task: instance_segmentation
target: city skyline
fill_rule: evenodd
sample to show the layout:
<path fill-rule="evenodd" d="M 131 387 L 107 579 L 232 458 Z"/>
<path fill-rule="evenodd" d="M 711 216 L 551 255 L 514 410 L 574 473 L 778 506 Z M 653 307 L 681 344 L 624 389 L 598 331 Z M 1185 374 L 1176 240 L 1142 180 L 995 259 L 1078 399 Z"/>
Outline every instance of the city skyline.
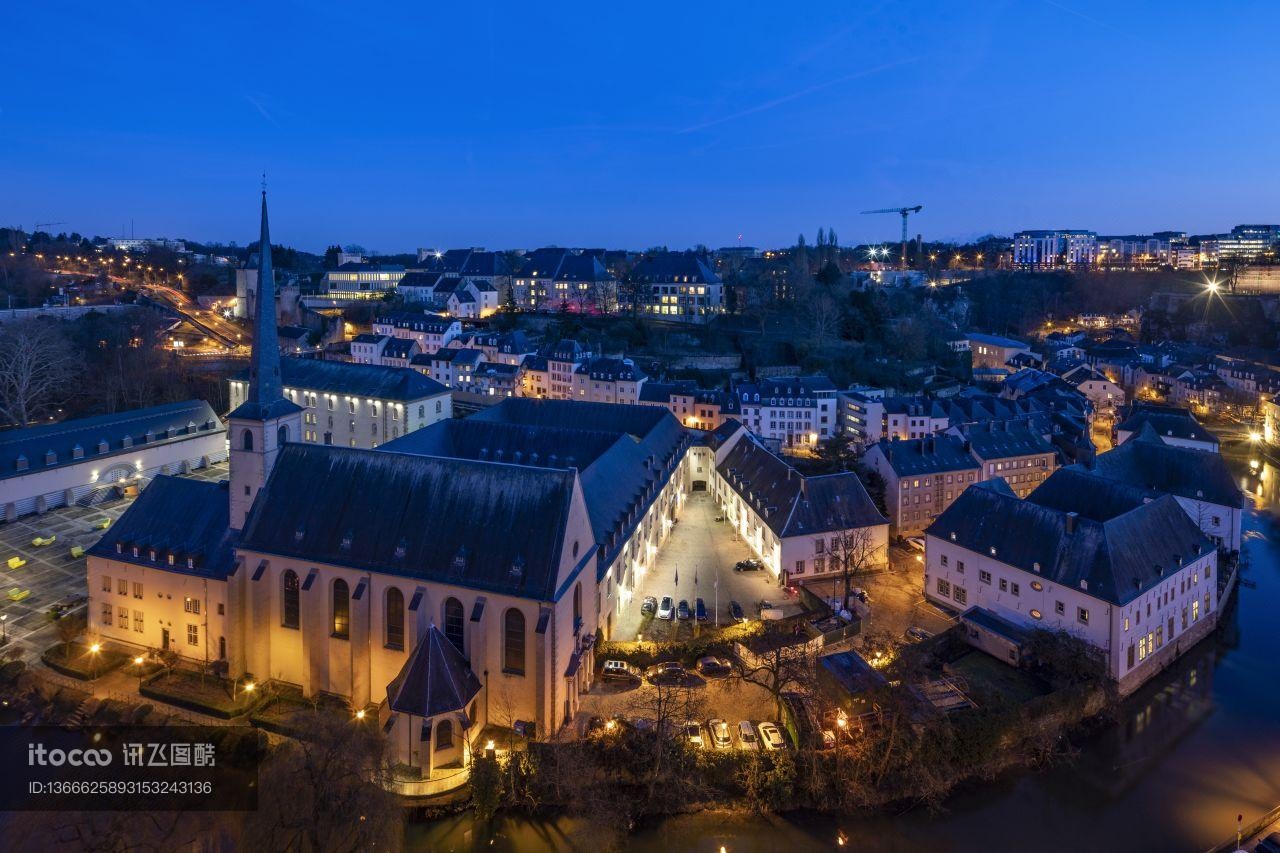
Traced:
<path fill-rule="evenodd" d="M 659 13 L 641 20 L 616 10 L 543 19 L 505 4 L 468 12 L 399 10 L 398 26 L 378 25 L 335 7 L 270 9 L 257 19 L 233 12 L 217 30 L 105 9 L 77 10 L 77 27 L 49 28 L 48 7 L 15 12 L 13 68 L 41 67 L 40 83 L 0 95 L 0 174 L 9 190 L 4 224 L 114 236 L 126 227 L 140 235 L 246 243 L 242 201 L 266 169 L 283 226 L 276 240 L 314 252 L 336 241 L 394 254 L 424 245 L 523 248 L 552 244 L 644 248 L 651 245 L 787 245 L 822 226 L 835 228 L 844 244 L 897 240 L 899 219 L 858 212 L 897 205 L 925 205 L 910 229 L 928 240 L 959 240 L 1032 228 L 1080 227 L 1103 233 L 1221 232 L 1238 223 L 1275 221 L 1263 199 L 1275 196 L 1276 178 L 1256 171 L 1256 139 L 1267 138 L 1276 119 L 1252 114 L 1248 132 L 1225 132 L 1213 115 L 1239 115 L 1253 103 L 1252 82 L 1265 72 L 1265 6 L 1249 3 L 1208 19 L 1191 8 L 1146 4 L 1117 13 L 1098 3 L 1040 3 L 955 11 L 927 3 L 882 4 L 853 12 L 822 3 L 803 16 L 775 19 L 763 7 L 686 13 L 680 27 Z M 1186 33 L 1211 63 L 1187 62 Z"/>

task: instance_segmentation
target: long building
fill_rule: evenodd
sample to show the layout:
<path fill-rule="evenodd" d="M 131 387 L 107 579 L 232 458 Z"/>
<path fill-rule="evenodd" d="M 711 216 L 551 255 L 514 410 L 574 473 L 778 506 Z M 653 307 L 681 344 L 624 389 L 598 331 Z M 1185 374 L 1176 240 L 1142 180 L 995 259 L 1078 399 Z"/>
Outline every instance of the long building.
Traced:
<path fill-rule="evenodd" d="M 192 400 L 8 431 L 0 434 L 0 503 L 5 521 L 59 507 L 117 495 L 121 490 L 143 483 L 160 474 L 181 473 L 227 459 L 226 428 L 206 401 Z"/>

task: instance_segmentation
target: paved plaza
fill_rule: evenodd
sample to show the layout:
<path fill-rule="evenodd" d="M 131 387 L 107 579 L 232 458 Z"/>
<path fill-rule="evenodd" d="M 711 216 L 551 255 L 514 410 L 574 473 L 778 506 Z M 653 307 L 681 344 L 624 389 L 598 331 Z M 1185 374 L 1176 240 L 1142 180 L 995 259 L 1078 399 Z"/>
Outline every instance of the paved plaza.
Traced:
<path fill-rule="evenodd" d="M 720 513 L 715 501 L 707 491 L 695 491 L 690 494 L 678 522 L 657 554 L 654 568 L 638 579 L 631 603 L 618 618 L 614 639 L 628 641 L 642 634 L 645 639 L 663 640 L 689 638 L 696 631 L 714 627 L 718 618 L 721 625 L 732 624 L 728 606 L 733 599 L 740 602 L 748 619 L 757 617 L 757 603 L 766 600 L 781 608 L 786 616 L 801 610 L 796 600 L 788 597 L 769 571 L 735 572 L 734 564 L 755 555 L 729 524 L 715 521 Z M 700 629 L 692 621 L 661 620 L 641 615 L 640 608 L 645 596 L 671 597 L 675 603 L 686 599 L 692 609 L 698 597 L 703 598 L 709 619 Z"/>
<path fill-rule="evenodd" d="M 85 557 L 72 557 L 71 550 L 76 546 L 87 549 L 102 535 L 101 522 L 115 522 L 130 504 L 130 500 L 120 499 L 89 507 L 72 506 L 51 510 L 42 515 L 29 515 L 8 523 L 0 523 L 0 614 L 3 618 L 3 634 L 18 651 L 19 656 L 30 663 L 37 661 L 41 653 L 58 640 L 54 626 L 47 616 L 50 607 L 73 596 L 87 598 Z M 215 481 L 227 478 L 226 463 L 192 472 L 191 477 Z M 19 602 L 11 600 L 8 593 L 11 589 L 30 590 L 29 595 Z M 33 545 L 34 538 L 56 536 L 54 543 L 42 546 Z M 8 563 L 14 556 L 26 561 L 20 568 L 10 569 Z"/>

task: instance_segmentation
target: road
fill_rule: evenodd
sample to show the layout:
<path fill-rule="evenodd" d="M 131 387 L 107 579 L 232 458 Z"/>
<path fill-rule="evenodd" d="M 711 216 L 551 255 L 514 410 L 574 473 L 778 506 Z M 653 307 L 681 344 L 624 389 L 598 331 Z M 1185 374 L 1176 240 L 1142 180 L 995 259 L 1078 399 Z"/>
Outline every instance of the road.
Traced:
<path fill-rule="evenodd" d="M 204 309 L 180 291 L 164 285 L 153 284 L 140 286 L 140 291 L 168 305 L 178 312 L 186 321 L 222 344 L 232 350 L 250 345 L 251 338 L 247 331 L 214 311 Z"/>

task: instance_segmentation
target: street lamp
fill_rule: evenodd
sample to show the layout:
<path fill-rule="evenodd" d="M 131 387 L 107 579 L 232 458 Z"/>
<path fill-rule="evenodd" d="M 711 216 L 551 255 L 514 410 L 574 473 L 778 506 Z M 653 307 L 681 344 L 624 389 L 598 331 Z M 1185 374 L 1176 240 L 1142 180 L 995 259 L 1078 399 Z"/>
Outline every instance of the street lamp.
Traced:
<path fill-rule="evenodd" d="M 96 642 L 89 647 L 92 663 L 91 670 L 96 680 L 97 674 L 98 656 L 101 651 L 101 644 Z"/>
<path fill-rule="evenodd" d="M 0 616 L 0 645 L 7 645 L 7 623 L 8 615 L 6 614 Z"/>

